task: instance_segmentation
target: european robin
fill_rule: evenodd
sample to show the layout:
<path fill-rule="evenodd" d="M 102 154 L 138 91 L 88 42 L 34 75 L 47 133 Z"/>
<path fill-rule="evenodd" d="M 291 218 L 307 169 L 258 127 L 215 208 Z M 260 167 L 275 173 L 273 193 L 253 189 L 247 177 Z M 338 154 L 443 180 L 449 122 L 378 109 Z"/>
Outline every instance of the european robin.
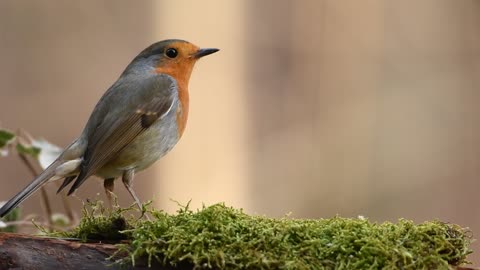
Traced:
<path fill-rule="evenodd" d="M 148 167 L 171 150 L 182 136 L 187 122 L 189 103 L 188 83 L 193 67 L 197 60 L 204 56 L 217 52 L 214 48 L 202 49 L 191 43 L 181 40 L 165 40 L 153 44 L 138 54 L 128 66 L 118 79 L 104 94 L 96 105 L 81 135 L 68 146 L 56 160 L 27 186 L 0 208 L 0 217 L 4 216 L 50 180 L 65 179 L 58 191 L 59 192 L 72 182 L 68 195 L 72 194 L 89 176 L 96 175 L 104 179 L 104 189 L 110 201 L 114 186 L 114 180 L 121 177 L 124 185 L 140 208 L 141 204 L 132 187 L 135 173 Z"/>

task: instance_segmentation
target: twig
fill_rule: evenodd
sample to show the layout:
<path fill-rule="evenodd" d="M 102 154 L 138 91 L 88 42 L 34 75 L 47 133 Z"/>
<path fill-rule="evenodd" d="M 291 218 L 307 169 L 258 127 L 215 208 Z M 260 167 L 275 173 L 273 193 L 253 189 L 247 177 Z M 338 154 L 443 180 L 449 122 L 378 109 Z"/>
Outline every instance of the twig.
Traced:
<path fill-rule="evenodd" d="M 49 225 L 49 228 L 53 226 L 51 205 L 50 204 L 49 200 L 48 195 L 44 187 L 40 187 L 41 193 L 41 197 L 46 215 L 47 215 L 47 221 Z M 27 167 L 35 178 L 38 174 L 35 169 L 34 167 L 28 159 L 24 154 L 18 153 L 18 154 L 20 158 Z"/>
<path fill-rule="evenodd" d="M 49 223 L 41 223 L 35 222 L 35 225 L 32 221 L 24 220 L 19 220 L 15 221 L 11 221 L 3 222 L 8 226 L 25 226 L 38 227 L 38 225 L 48 229 L 52 231 L 54 230 L 61 231 L 65 230 L 66 228 L 53 225 Z"/>

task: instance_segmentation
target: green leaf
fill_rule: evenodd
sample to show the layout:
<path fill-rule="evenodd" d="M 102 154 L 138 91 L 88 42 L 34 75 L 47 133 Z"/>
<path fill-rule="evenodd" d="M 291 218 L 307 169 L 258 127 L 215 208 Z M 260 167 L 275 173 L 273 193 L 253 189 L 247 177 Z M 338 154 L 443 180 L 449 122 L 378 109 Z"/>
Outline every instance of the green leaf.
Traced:
<path fill-rule="evenodd" d="M 37 159 L 38 159 L 41 149 L 37 147 L 31 145 L 27 145 L 19 143 L 16 145 L 16 149 L 18 153 L 31 156 Z"/>
<path fill-rule="evenodd" d="M 5 156 L 8 154 L 8 150 L 6 147 L 11 144 L 14 140 L 15 138 L 15 134 L 12 132 L 8 130 L 4 129 L 0 129 L 0 156 Z"/>
<path fill-rule="evenodd" d="M 20 210 L 18 207 L 14 209 L 0 220 L 0 232 L 16 232 L 17 230 L 17 226 L 7 226 L 6 222 L 19 220 L 20 216 Z M 6 202 L 0 202 L 0 206 L 1 206 Z"/>
<path fill-rule="evenodd" d="M 0 148 L 2 148 L 6 146 L 7 145 L 12 142 L 15 137 L 15 134 L 12 132 L 8 130 L 4 129 L 0 129 Z"/>

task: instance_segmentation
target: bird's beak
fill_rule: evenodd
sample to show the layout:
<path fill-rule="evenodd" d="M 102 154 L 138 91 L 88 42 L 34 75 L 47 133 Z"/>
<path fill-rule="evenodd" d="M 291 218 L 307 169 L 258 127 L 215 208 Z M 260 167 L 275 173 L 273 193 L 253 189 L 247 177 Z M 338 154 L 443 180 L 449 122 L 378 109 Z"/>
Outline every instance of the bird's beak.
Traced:
<path fill-rule="evenodd" d="M 218 51 L 219 51 L 219 49 L 213 48 L 202 48 L 204 49 L 200 49 L 192 56 L 196 59 L 198 59 L 204 56 L 212 54 Z"/>

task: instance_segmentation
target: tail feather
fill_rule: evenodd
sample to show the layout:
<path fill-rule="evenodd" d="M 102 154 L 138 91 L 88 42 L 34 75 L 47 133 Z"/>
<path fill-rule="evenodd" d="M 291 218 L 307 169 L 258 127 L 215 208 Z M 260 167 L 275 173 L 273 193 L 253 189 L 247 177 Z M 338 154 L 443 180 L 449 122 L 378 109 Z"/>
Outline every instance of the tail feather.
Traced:
<path fill-rule="evenodd" d="M 59 193 L 74 180 L 77 176 L 78 175 L 74 175 L 72 176 L 66 177 L 60 187 L 59 188 L 58 187 L 57 194 Z"/>
<path fill-rule="evenodd" d="M 0 217 L 3 217 L 11 211 L 17 206 L 25 200 L 46 183 L 55 175 L 55 168 L 61 163 L 57 160 L 54 162 L 38 176 L 29 184 L 21 191 L 0 208 Z"/>
<path fill-rule="evenodd" d="M 87 175 L 87 173 L 86 171 L 81 169 L 79 174 L 77 178 L 74 183 L 70 189 L 67 194 L 67 196 L 71 195 L 79 186 L 91 175 Z"/>

